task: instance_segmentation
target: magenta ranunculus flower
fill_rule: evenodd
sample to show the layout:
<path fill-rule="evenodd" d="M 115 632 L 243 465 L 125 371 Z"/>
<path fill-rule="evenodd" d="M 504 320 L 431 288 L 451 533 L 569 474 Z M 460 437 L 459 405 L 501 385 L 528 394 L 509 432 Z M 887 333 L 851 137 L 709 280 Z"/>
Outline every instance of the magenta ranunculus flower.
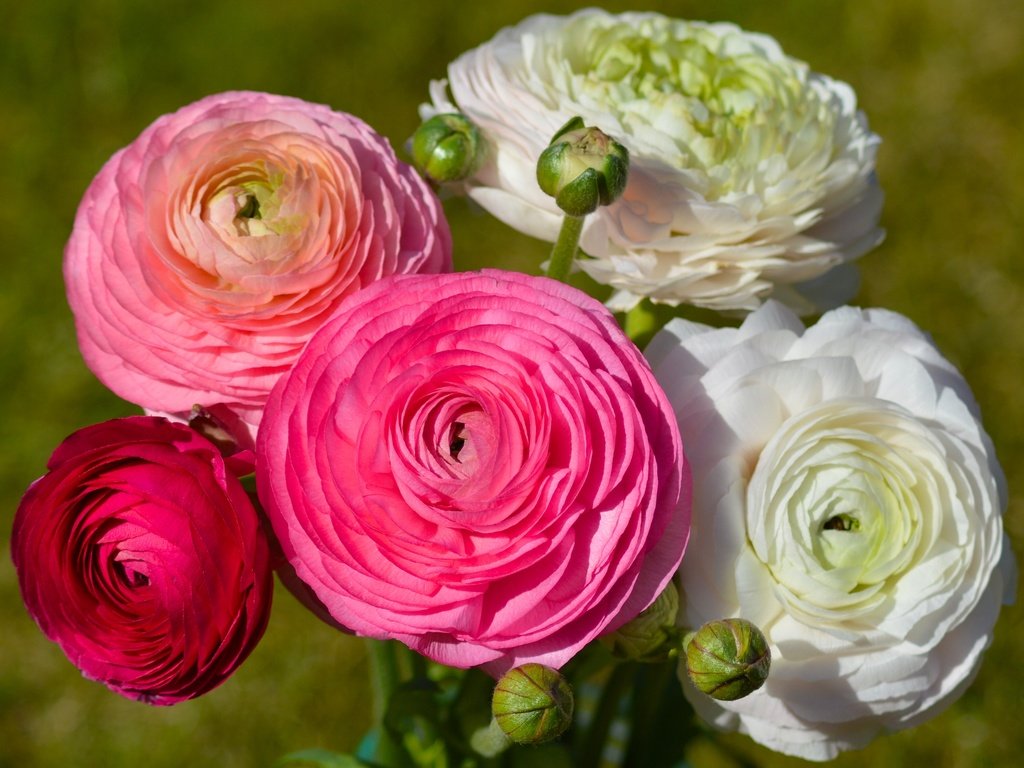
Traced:
<path fill-rule="evenodd" d="M 208 97 L 157 120 L 107 162 L 85 193 L 65 255 L 65 279 L 83 356 L 94 373 L 119 396 L 153 411 L 180 413 L 198 405 L 228 404 L 255 425 L 274 381 L 292 364 L 303 344 L 347 295 L 391 273 L 444 272 L 451 269 L 449 232 L 437 197 L 408 166 L 398 161 L 386 140 L 357 118 L 293 98 L 253 92 L 229 92 Z"/>
<path fill-rule="evenodd" d="M 202 694 L 223 682 L 243 661 L 261 637 L 269 615 L 272 586 L 268 544 L 251 501 L 215 446 L 189 427 L 159 418 L 140 416 L 113 420 L 85 428 L 69 436 L 51 456 L 47 473 L 28 489 L 16 514 L 11 547 L 24 603 L 42 630 L 86 676 L 127 697 L 167 706 Z"/>
<path fill-rule="evenodd" d="M 645 361 L 602 305 L 571 287 L 548 279 L 498 271 L 430 276 L 404 276 L 383 280 L 347 299 L 336 316 L 317 333 L 270 397 L 257 444 L 259 492 L 287 558 L 337 622 L 365 636 L 397 639 L 426 656 L 457 667 L 484 665 L 494 674 L 528 661 L 560 666 L 591 639 L 628 621 L 655 599 L 681 559 L 689 531 L 690 481 L 673 413 Z"/>

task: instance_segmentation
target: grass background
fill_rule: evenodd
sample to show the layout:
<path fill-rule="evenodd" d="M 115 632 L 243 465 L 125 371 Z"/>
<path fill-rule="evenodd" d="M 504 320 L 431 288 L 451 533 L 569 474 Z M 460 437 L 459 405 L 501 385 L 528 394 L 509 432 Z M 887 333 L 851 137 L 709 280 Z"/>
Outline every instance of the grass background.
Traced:
<path fill-rule="evenodd" d="M 11 523 L 20 495 L 61 439 L 81 425 L 134 412 L 94 380 L 80 360 L 60 277 L 61 254 L 79 198 L 104 161 L 158 116 L 215 91 L 244 88 L 294 95 L 358 114 L 400 146 L 415 127 L 429 78 L 443 76 L 447 61 L 532 12 L 569 12 L 581 4 L 551 0 L 504 0 L 500 3 L 296 0 L 120 2 L 116 0 L 13 0 L 0 5 L 0 510 L 0 548 L 7 552 Z M 877 169 L 888 198 L 883 216 L 889 239 L 861 261 L 864 281 L 857 303 L 900 310 L 925 328 L 971 381 L 1010 482 L 1007 528 L 1019 557 L 1024 536 L 1021 375 L 1024 371 L 1022 212 L 1024 208 L 1024 5 L 1017 0 L 706 0 L 671 2 L 608 2 L 609 10 L 645 9 L 693 19 L 726 20 L 775 36 L 787 52 L 854 86 L 873 129 L 884 138 Z M 261 766 L 289 750 L 317 746 L 351 750 L 367 724 L 366 659 L 360 642 L 327 629 L 280 590 L 267 636 L 231 681 L 200 700 L 162 709 L 129 702 L 82 678 L 28 618 L 20 602 L 12 566 L 4 554 L 0 566 L 0 766 Z M 1024 730 L 1018 724 L 1024 681 L 1022 609 L 1005 609 L 979 680 L 948 712 L 914 731 L 880 738 L 867 749 L 838 759 L 839 766 L 1012 766 L 1024 749 Z M 459 269 L 488 263 L 535 272 L 547 249 L 451 200 L 448 205 Z M 734 735 L 724 741 L 756 766 L 798 765 Z M 734 761 L 702 737 L 690 754 L 693 766 L 728 766 Z"/>

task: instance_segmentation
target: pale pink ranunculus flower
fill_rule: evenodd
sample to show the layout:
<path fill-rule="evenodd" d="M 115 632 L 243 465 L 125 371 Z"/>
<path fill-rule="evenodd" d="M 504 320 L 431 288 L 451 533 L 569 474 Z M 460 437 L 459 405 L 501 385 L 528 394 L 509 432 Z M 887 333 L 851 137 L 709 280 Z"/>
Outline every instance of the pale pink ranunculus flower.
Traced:
<path fill-rule="evenodd" d="M 287 558 L 336 621 L 364 636 L 397 639 L 430 658 L 458 667 L 483 665 L 494 674 L 528 661 L 560 666 L 593 638 L 630 620 L 657 597 L 679 562 L 689 533 L 689 477 L 673 415 L 643 358 L 601 304 L 565 284 L 519 273 L 487 272 L 387 278 L 350 297 L 316 335 L 270 397 L 257 444 L 259 494 Z"/>
<path fill-rule="evenodd" d="M 197 697 L 223 682 L 245 659 L 263 634 L 269 615 L 273 582 L 268 543 L 256 511 L 235 472 L 251 472 L 251 462 L 224 459 L 217 447 L 189 427 L 160 418 L 139 416 L 99 423 L 73 433 L 52 453 L 47 472 L 25 493 L 15 517 L 11 549 L 25 606 L 43 631 L 86 676 L 127 697 L 161 706 Z"/>
<path fill-rule="evenodd" d="M 694 473 L 693 543 L 679 571 L 685 604 L 679 622 L 691 628 L 722 617 L 742 617 L 760 626 L 771 648 L 771 670 L 764 687 L 737 701 L 714 701 L 683 681 L 686 694 L 702 717 L 723 728 L 737 729 L 774 750 L 812 760 L 832 759 L 841 751 L 864 746 L 879 733 L 912 727 L 936 715 L 961 695 L 977 673 L 1002 603 L 1012 601 L 1016 583 L 1014 558 L 1002 526 L 1007 496 L 1003 474 L 967 383 L 918 327 L 894 312 L 846 307 L 831 311 L 807 329 L 783 306 L 770 301 L 735 328 L 716 329 L 675 319 L 657 334 L 645 353 L 676 411 Z"/>
<path fill-rule="evenodd" d="M 253 92 L 230 92 L 210 96 L 155 121 L 107 162 L 83 197 L 65 253 L 64 274 L 83 358 L 96 375 L 119 396 L 155 412 L 182 413 L 195 406 L 228 405 L 254 426 L 273 383 L 290 366 L 304 343 L 346 296 L 384 276 L 396 273 L 448 271 L 451 267 L 449 232 L 436 196 L 409 166 L 398 161 L 387 141 L 356 117 L 293 98 Z"/>

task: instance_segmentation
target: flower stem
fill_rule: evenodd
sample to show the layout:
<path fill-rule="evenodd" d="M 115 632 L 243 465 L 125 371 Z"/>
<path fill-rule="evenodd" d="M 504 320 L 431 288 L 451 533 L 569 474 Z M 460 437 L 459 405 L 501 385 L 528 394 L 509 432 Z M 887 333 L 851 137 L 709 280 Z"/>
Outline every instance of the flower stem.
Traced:
<path fill-rule="evenodd" d="M 407 650 L 410 669 L 410 678 L 418 680 L 425 680 L 428 676 L 428 667 L 426 659 L 416 652 L 411 650 Z"/>
<path fill-rule="evenodd" d="M 662 747 L 659 741 L 659 711 L 664 704 L 666 687 L 675 681 L 674 661 L 658 664 L 644 664 L 637 670 L 631 726 L 629 761 L 635 765 L 646 765 L 659 764 L 655 756 Z"/>
<path fill-rule="evenodd" d="M 512 743 L 499 726 L 493 716 L 488 726 L 479 729 L 472 734 L 470 743 L 474 751 L 488 758 L 494 758 L 509 748 Z"/>
<path fill-rule="evenodd" d="M 397 650 L 395 642 L 367 639 L 371 671 L 371 684 L 373 696 L 373 707 L 374 725 L 379 735 L 379 739 L 376 752 L 376 758 L 383 766 L 398 766 L 404 764 L 401 747 L 395 743 L 385 727 L 385 717 L 390 700 L 399 683 Z"/>
<path fill-rule="evenodd" d="M 371 679 L 374 697 L 374 717 L 378 724 L 382 723 L 387 707 L 387 703 L 398 684 L 399 676 L 397 662 L 396 650 L 390 641 L 383 641 L 368 639 L 368 644 L 371 669 Z"/>
<path fill-rule="evenodd" d="M 658 327 L 658 320 L 648 300 L 642 300 L 625 314 L 623 325 L 625 332 L 630 339 L 640 347 L 642 342 L 646 342 Z"/>
<path fill-rule="evenodd" d="M 579 217 L 565 214 L 558 238 L 552 251 L 547 271 L 547 277 L 564 282 L 568 276 L 575 258 L 585 217 Z"/>
<path fill-rule="evenodd" d="M 628 690 L 634 675 L 633 664 L 621 663 L 615 665 L 609 678 L 604 685 L 600 700 L 592 722 L 587 727 L 577 765 L 590 767 L 599 765 L 605 749 L 611 725 L 618 714 L 621 697 Z"/>

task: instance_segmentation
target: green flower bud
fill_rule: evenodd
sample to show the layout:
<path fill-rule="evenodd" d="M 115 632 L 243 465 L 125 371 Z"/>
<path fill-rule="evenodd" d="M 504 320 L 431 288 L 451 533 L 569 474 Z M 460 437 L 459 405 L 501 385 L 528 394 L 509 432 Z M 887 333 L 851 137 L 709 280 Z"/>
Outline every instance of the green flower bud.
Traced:
<path fill-rule="evenodd" d="M 656 662 L 665 661 L 678 646 L 676 642 L 681 632 L 674 626 L 679 604 L 678 590 L 671 581 L 666 588 L 648 608 L 643 611 L 635 618 L 614 632 L 600 638 L 616 657 L 630 660 Z"/>
<path fill-rule="evenodd" d="M 629 158 L 627 149 L 595 127 L 586 127 L 582 119 L 577 116 L 568 121 L 554 136 L 538 160 L 537 179 L 542 190 L 553 197 L 559 207 L 569 216 L 582 217 L 592 212 L 602 205 L 608 205 L 621 195 L 627 183 Z"/>
<path fill-rule="evenodd" d="M 729 701 L 743 698 L 761 687 L 768 676 L 771 659 L 770 651 L 763 633 L 752 623 L 743 619 L 729 618 L 706 623 L 686 639 L 686 670 L 691 680 L 698 689 L 715 699 Z"/>
<path fill-rule="evenodd" d="M 482 153 L 482 143 L 478 129 L 464 115 L 454 113 L 436 115 L 421 124 L 411 139 L 410 147 L 413 163 L 422 175 L 437 183 L 459 181 L 468 177 L 478 168 Z"/>
<path fill-rule="evenodd" d="M 509 740 L 518 744 L 538 744 L 555 738 L 564 732 L 572 721 L 574 702 L 572 690 L 565 678 L 556 670 L 537 663 L 529 663 L 511 670 L 500 679 L 495 687 L 492 702 L 492 716 Z"/>

